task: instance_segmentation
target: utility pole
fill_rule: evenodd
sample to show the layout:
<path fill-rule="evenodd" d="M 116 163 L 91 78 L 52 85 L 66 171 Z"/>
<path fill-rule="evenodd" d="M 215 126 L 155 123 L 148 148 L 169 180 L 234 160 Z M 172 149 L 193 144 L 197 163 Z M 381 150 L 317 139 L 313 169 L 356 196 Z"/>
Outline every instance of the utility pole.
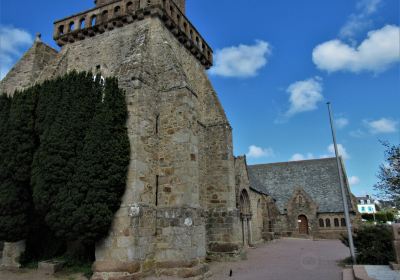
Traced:
<path fill-rule="evenodd" d="M 330 102 L 328 102 L 327 105 L 328 107 L 330 123 L 333 141 L 335 152 L 340 183 L 342 195 L 344 210 L 348 237 L 350 252 L 353 262 L 353 264 L 356 264 L 356 260 L 354 244 L 353 239 L 352 232 L 351 228 L 352 228 L 349 212 L 348 202 L 343 179 L 343 175 L 337 146 L 335 129 L 333 121 Z"/>

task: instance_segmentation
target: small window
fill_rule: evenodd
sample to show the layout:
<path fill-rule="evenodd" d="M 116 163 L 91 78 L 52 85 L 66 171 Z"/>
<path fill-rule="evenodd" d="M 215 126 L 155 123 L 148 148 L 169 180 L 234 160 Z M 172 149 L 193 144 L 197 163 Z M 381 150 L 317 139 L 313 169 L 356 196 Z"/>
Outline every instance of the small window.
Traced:
<path fill-rule="evenodd" d="M 331 227 L 331 223 L 329 218 L 328 217 L 325 221 L 326 227 Z"/>
<path fill-rule="evenodd" d="M 373 211 L 372 207 L 368 207 L 368 211 L 370 212 L 374 212 Z"/>
<path fill-rule="evenodd" d="M 345 218 L 341 218 L 341 225 L 342 227 L 346 227 L 346 222 Z"/>
<path fill-rule="evenodd" d="M 367 203 L 367 204 L 371 204 L 371 202 L 368 198 Z"/>
<path fill-rule="evenodd" d="M 303 204 L 303 198 L 300 194 L 298 197 L 298 204 L 301 205 Z"/>
<path fill-rule="evenodd" d="M 91 26 L 95 26 L 97 22 L 97 16 L 95 15 L 94 14 L 91 18 Z"/>
<path fill-rule="evenodd" d="M 160 116 L 161 115 L 156 115 L 155 128 L 155 132 L 157 136 L 159 133 Z"/>
<path fill-rule="evenodd" d="M 64 33 L 64 25 L 60 25 L 58 29 L 59 35 L 63 35 Z"/>
<path fill-rule="evenodd" d="M 334 225 L 335 227 L 339 227 L 339 220 L 340 219 L 336 218 L 334 220 Z"/>
<path fill-rule="evenodd" d="M 156 186 L 155 201 L 155 206 L 158 206 L 158 202 L 159 188 L 159 177 L 157 174 L 156 179 Z"/>
<path fill-rule="evenodd" d="M 106 9 L 104 12 L 103 10 L 102 17 L 102 21 L 105 22 L 108 20 L 108 12 Z"/>
<path fill-rule="evenodd" d="M 85 18 L 82 18 L 80 21 L 80 29 L 84 29 L 85 27 Z"/>
<path fill-rule="evenodd" d="M 119 16 L 121 12 L 121 10 L 120 6 L 116 6 L 114 9 L 114 16 Z"/>
<path fill-rule="evenodd" d="M 363 207 L 365 206 L 361 207 L 361 212 L 365 212 L 365 207 Z"/>
<path fill-rule="evenodd" d="M 133 9 L 133 3 L 130 1 L 129 1 L 126 6 L 126 10 L 129 12 L 131 12 Z"/>
<path fill-rule="evenodd" d="M 323 228 L 324 226 L 324 220 L 323 219 L 319 219 L 319 227 Z"/>
<path fill-rule="evenodd" d="M 364 204 L 364 200 L 360 200 L 360 204 Z"/>
<path fill-rule="evenodd" d="M 75 28 L 75 23 L 74 22 L 70 22 L 69 27 L 69 31 L 73 31 Z"/>

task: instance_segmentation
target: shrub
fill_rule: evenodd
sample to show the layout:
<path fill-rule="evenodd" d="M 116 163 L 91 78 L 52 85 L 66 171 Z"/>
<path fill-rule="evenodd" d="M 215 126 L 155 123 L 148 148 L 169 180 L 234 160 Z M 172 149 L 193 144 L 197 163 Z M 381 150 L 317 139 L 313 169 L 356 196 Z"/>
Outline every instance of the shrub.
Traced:
<path fill-rule="evenodd" d="M 375 217 L 376 221 L 382 223 L 386 223 L 388 221 L 387 217 L 387 213 L 385 212 L 377 212 L 375 215 Z"/>
<path fill-rule="evenodd" d="M 374 215 L 372 214 L 362 214 L 361 216 L 363 217 L 361 218 L 367 221 L 370 222 L 374 221 Z"/>
<path fill-rule="evenodd" d="M 394 260 L 394 252 L 392 242 L 393 238 L 392 231 L 391 227 L 386 225 L 365 225 L 358 229 L 357 233 L 353 235 L 354 243 L 356 250 L 356 256 L 357 262 L 361 264 L 380 265 L 387 265 L 389 262 Z M 348 247 L 348 238 L 343 235 L 342 242 Z"/>

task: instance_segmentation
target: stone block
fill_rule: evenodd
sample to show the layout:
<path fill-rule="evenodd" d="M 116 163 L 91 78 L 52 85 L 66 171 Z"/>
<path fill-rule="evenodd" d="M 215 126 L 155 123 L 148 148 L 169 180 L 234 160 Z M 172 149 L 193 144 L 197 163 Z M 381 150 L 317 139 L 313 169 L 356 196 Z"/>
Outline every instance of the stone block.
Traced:
<path fill-rule="evenodd" d="M 64 265 L 64 262 L 60 261 L 47 260 L 49 261 L 45 261 L 39 262 L 38 267 L 38 271 L 39 271 L 45 274 L 52 275 L 62 269 Z"/>
<path fill-rule="evenodd" d="M 239 250 L 240 249 L 238 244 L 230 243 L 210 243 L 209 246 L 209 250 L 213 252 L 226 252 L 224 253 L 230 252 L 234 252 Z"/>

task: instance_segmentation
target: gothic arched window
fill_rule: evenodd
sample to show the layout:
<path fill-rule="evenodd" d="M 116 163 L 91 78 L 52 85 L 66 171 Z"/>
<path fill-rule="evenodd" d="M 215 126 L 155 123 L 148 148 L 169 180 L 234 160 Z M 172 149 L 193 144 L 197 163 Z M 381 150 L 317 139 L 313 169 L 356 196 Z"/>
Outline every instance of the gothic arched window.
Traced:
<path fill-rule="evenodd" d="M 325 222 L 326 226 L 327 227 L 331 227 L 331 223 L 329 218 L 326 218 Z"/>
<path fill-rule="evenodd" d="M 335 227 L 339 227 L 339 220 L 340 219 L 336 218 L 334 220 L 334 225 Z"/>

